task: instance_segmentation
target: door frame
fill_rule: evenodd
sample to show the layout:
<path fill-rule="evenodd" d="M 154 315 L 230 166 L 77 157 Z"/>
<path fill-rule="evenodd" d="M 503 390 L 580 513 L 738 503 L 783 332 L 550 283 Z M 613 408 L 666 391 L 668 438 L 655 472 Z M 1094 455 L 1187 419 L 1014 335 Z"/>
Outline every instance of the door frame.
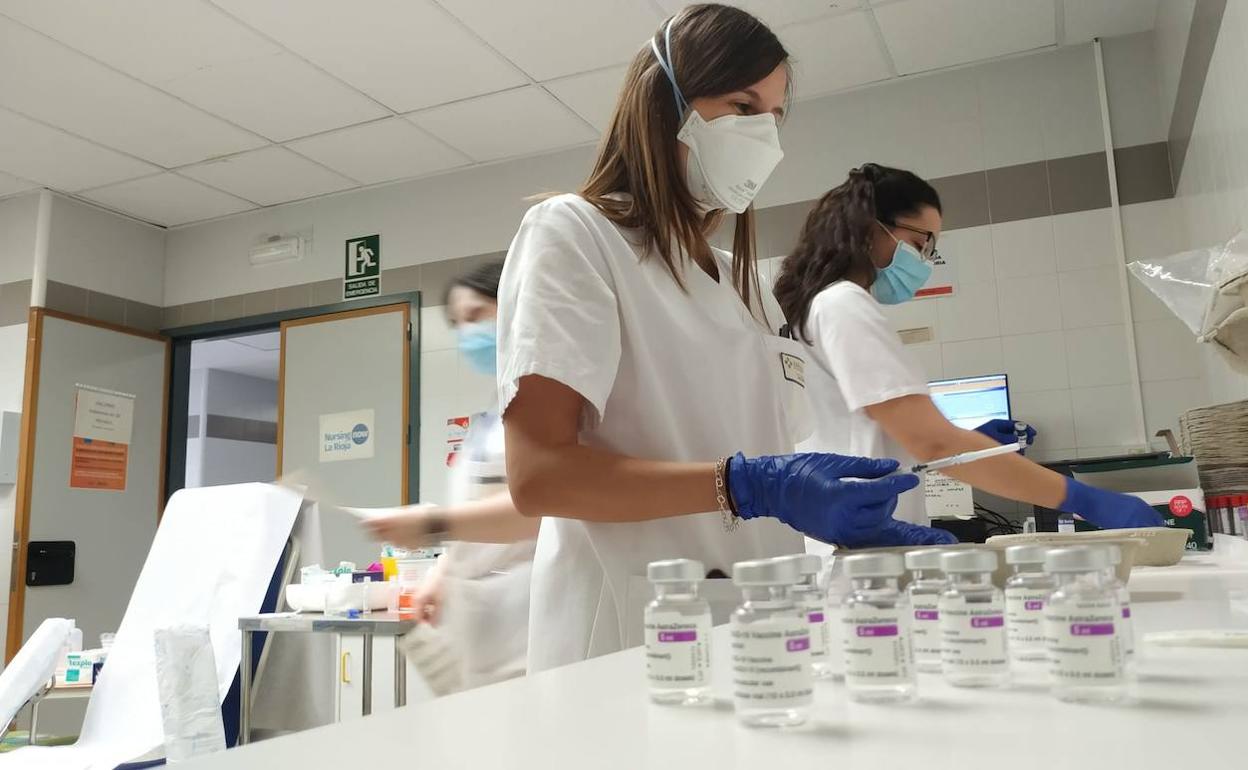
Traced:
<path fill-rule="evenodd" d="M 37 432 L 38 398 L 43 347 L 44 319 L 49 317 L 69 322 L 162 342 L 165 348 L 164 377 L 164 403 L 156 509 L 157 524 L 162 516 L 167 497 L 162 493 L 168 484 L 169 412 L 172 352 L 171 340 L 165 335 L 42 307 L 30 307 L 28 314 L 27 346 L 23 393 L 14 519 L 7 631 L 4 660 L 10 662 L 23 643 L 26 590 L 25 579 L 33 489 L 35 441 Z"/>
<path fill-rule="evenodd" d="M 238 336 L 252 332 L 279 331 L 283 322 L 294 321 L 406 303 L 409 307 L 408 378 L 407 410 L 410 433 L 407 445 L 408 467 L 406 487 L 419 499 L 419 452 L 420 410 L 419 405 L 421 325 L 420 321 L 421 291 L 391 293 L 385 295 L 207 323 L 175 327 L 160 331 L 173 342 L 167 426 L 167 446 L 165 476 L 165 500 L 185 485 L 186 456 L 192 343 L 199 340 Z"/>
<path fill-rule="evenodd" d="M 404 367 L 410 373 L 404 385 L 402 410 L 406 433 L 405 439 L 402 443 L 403 463 L 407 471 L 401 479 L 400 503 L 406 506 L 410 501 L 410 480 L 413 464 L 412 444 L 414 431 L 412 427 L 411 417 L 414 411 L 419 412 L 419 404 L 412 408 L 411 370 L 413 358 L 419 359 L 419 349 L 414 357 L 411 342 L 413 337 L 412 316 L 412 305 L 395 302 L 371 307 L 359 307 L 325 315 L 286 321 L 280 325 L 280 333 L 278 394 L 277 457 L 276 471 L 279 479 L 283 473 L 282 460 L 284 417 L 286 354 L 286 335 L 289 328 L 377 315 L 395 312 L 392 308 L 400 308 L 406 324 L 408 345 L 404 347 Z"/>

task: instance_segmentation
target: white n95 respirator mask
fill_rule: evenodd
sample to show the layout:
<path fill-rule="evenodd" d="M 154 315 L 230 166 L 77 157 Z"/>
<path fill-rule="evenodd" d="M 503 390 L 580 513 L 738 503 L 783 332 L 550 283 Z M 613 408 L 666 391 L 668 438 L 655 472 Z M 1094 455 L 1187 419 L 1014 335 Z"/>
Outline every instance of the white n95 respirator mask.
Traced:
<path fill-rule="evenodd" d="M 663 55 L 655 41 L 651 40 L 652 52 L 671 83 L 678 114 L 685 118 L 676 138 L 689 149 L 685 180 L 692 195 L 706 210 L 727 209 L 739 214 L 746 210 L 783 156 L 774 115 L 726 115 L 707 121 L 685 100 L 670 62 L 672 21 L 668 21 L 664 34 L 667 56 Z"/>
<path fill-rule="evenodd" d="M 676 138 L 689 148 L 686 180 L 693 197 L 710 209 L 724 208 L 739 214 L 745 211 L 783 156 L 774 115 L 727 115 L 707 121 L 692 107 Z"/>

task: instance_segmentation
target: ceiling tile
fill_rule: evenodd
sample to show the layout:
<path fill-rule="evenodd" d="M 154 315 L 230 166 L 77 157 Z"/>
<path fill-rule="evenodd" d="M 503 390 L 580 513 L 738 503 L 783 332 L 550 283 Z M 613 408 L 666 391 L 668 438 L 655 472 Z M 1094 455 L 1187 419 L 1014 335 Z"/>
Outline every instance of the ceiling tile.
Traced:
<path fill-rule="evenodd" d="M 271 147 L 179 169 L 179 173 L 261 205 L 273 205 L 337 191 L 357 186 L 355 182 L 281 147 Z"/>
<path fill-rule="evenodd" d="M 0 170 L 66 192 L 71 192 L 159 172 L 158 168 L 0 108 Z"/>
<path fill-rule="evenodd" d="M 859 7 L 859 0 L 767 0 L 730 0 L 726 4 L 742 8 L 762 20 L 774 30 L 792 24 L 812 20 Z M 683 0 L 659 0 L 659 4 L 670 14 L 674 14 L 690 3 Z"/>
<path fill-rule="evenodd" d="M 791 54 L 793 59 L 793 84 L 796 98 L 807 98 L 888 78 L 891 72 L 867 13 L 856 12 L 851 14 L 844 14 L 787 28 L 778 34 Z"/>
<path fill-rule="evenodd" d="M 600 131 L 605 131 L 610 121 L 627 67 L 621 66 L 549 81 L 543 85 L 557 98 Z"/>
<path fill-rule="evenodd" d="M 874 12 L 882 30 L 886 43 L 900 73 L 908 74 L 1035 49 L 1055 43 L 1055 0 L 903 0 L 874 8 Z"/>
<path fill-rule="evenodd" d="M 6 196 L 32 189 L 39 187 L 39 184 L 1 172 L 0 173 L 0 197 Z"/>
<path fill-rule="evenodd" d="M 532 86 L 433 108 L 408 116 L 410 120 L 477 161 L 485 161 L 546 151 L 590 141 L 596 137 L 594 131 L 573 113 L 539 88 Z"/>
<path fill-rule="evenodd" d="M 108 68 L 10 20 L 0 16 L 0 104 L 105 145 L 168 167 L 264 145 L 265 140 Z"/>
<path fill-rule="evenodd" d="M 170 226 L 231 214 L 254 208 L 253 204 L 172 173 L 166 173 L 99 188 L 83 193 L 81 197 L 159 225 Z"/>
<path fill-rule="evenodd" d="M 419 176 L 467 164 L 471 161 L 464 155 L 440 142 L 401 117 L 360 125 L 289 143 L 289 148 L 366 185 L 396 179 Z"/>
<path fill-rule="evenodd" d="M 522 85 L 526 80 L 520 72 L 430 0 L 300 0 L 297 12 L 292 12 L 290 0 L 215 0 L 216 5 L 399 113 Z"/>
<path fill-rule="evenodd" d="M 509 0 L 505 2 L 482 2 L 478 0 L 440 0 L 441 4 L 490 44 L 536 80 L 543 81 L 627 62 L 654 33 L 662 18 L 647 2 L 635 0 Z"/>
<path fill-rule="evenodd" d="M 371 99 L 288 52 L 277 52 L 257 59 L 221 64 L 163 83 L 162 88 L 202 108 L 275 141 L 280 141 L 321 132 L 386 116 L 390 112 Z"/>
<path fill-rule="evenodd" d="M 1077 44 L 1090 41 L 1095 38 L 1131 34 L 1153 29 L 1157 18 L 1160 0 L 1059 0 L 1063 2 L 1064 18 L 1064 44 Z"/>

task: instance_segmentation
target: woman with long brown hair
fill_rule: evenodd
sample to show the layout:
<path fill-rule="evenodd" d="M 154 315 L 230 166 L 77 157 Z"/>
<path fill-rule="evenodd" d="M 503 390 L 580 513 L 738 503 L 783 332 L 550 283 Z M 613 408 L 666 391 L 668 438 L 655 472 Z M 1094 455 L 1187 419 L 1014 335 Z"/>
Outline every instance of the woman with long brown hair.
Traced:
<path fill-rule="evenodd" d="M 910 301 L 929 276 L 943 222 L 940 197 L 928 182 L 905 170 L 868 163 L 851 171 L 847 180 L 822 197 L 808 216 L 795 249 L 784 260 L 774 291 L 795 338 L 806 343 L 811 364 L 806 370 L 816 427 L 807 449 L 924 461 L 1017 441 L 1011 428 L 1000 438 L 993 420 L 973 430 L 961 429 L 943 416 L 932 401 L 923 371 L 890 325 L 880 306 Z M 945 474 L 996 495 L 1082 515 L 1086 520 L 1103 528 L 1161 526 L 1162 518 L 1141 499 L 1093 488 L 1031 462 L 1019 454 L 1006 454 L 946 469 Z M 899 519 L 927 523 L 922 488 L 902 495 L 896 513 Z"/>
<path fill-rule="evenodd" d="M 644 577 L 648 561 L 680 557 L 700 560 L 709 572 L 725 575 L 737 561 L 801 552 L 802 531 L 829 542 L 860 546 L 943 540 L 945 534 L 896 522 L 891 516 L 897 494 L 918 483 L 910 474 L 893 474 L 897 462 L 820 454 L 792 455 L 795 442 L 805 435 L 803 346 L 770 333 L 762 317 L 755 263 L 752 198 L 781 157 L 777 125 L 789 101 L 788 53 L 770 29 L 746 12 L 722 5 L 697 5 L 674 15 L 633 59 L 590 176 L 578 193 L 550 197 L 528 211 L 509 250 L 499 294 L 499 392 L 504 421 L 508 486 L 520 512 L 543 518 L 532 576 L 529 671 L 535 671 L 612 651 L 641 640 L 641 609 L 651 594 Z M 732 254 L 712 249 L 706 237 L 729 212 L 736 214 Z M 708 581 L 713 609 L 723 620 L 720 581 Z"/>

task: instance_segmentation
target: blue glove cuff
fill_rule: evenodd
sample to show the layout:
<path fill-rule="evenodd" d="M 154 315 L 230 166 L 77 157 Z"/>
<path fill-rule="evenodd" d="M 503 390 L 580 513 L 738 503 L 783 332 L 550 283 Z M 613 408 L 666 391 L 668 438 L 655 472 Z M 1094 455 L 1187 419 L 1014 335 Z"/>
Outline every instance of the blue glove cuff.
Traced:
<path fill-rule="evenodd" d="M 1062 502 L 1057 506 L 1059 510 L 1069 513 L 1079 513 L 1089 507 L 1092 487 L 1077 481 L 1072 477 L 1067 476 L 1065 479 L 1066 493 Z"/>
<path fill-rule="evenodd" d="M 724 469 L 724 479 L 729 507 L 732 513 L 742 519 L 750 519 L 760 515 L 755 508 L 753 491 L 750 487 L 748 475 L 744 468 L 746 460 L 743 453 L 739 452 L 729 458 Z"/>

